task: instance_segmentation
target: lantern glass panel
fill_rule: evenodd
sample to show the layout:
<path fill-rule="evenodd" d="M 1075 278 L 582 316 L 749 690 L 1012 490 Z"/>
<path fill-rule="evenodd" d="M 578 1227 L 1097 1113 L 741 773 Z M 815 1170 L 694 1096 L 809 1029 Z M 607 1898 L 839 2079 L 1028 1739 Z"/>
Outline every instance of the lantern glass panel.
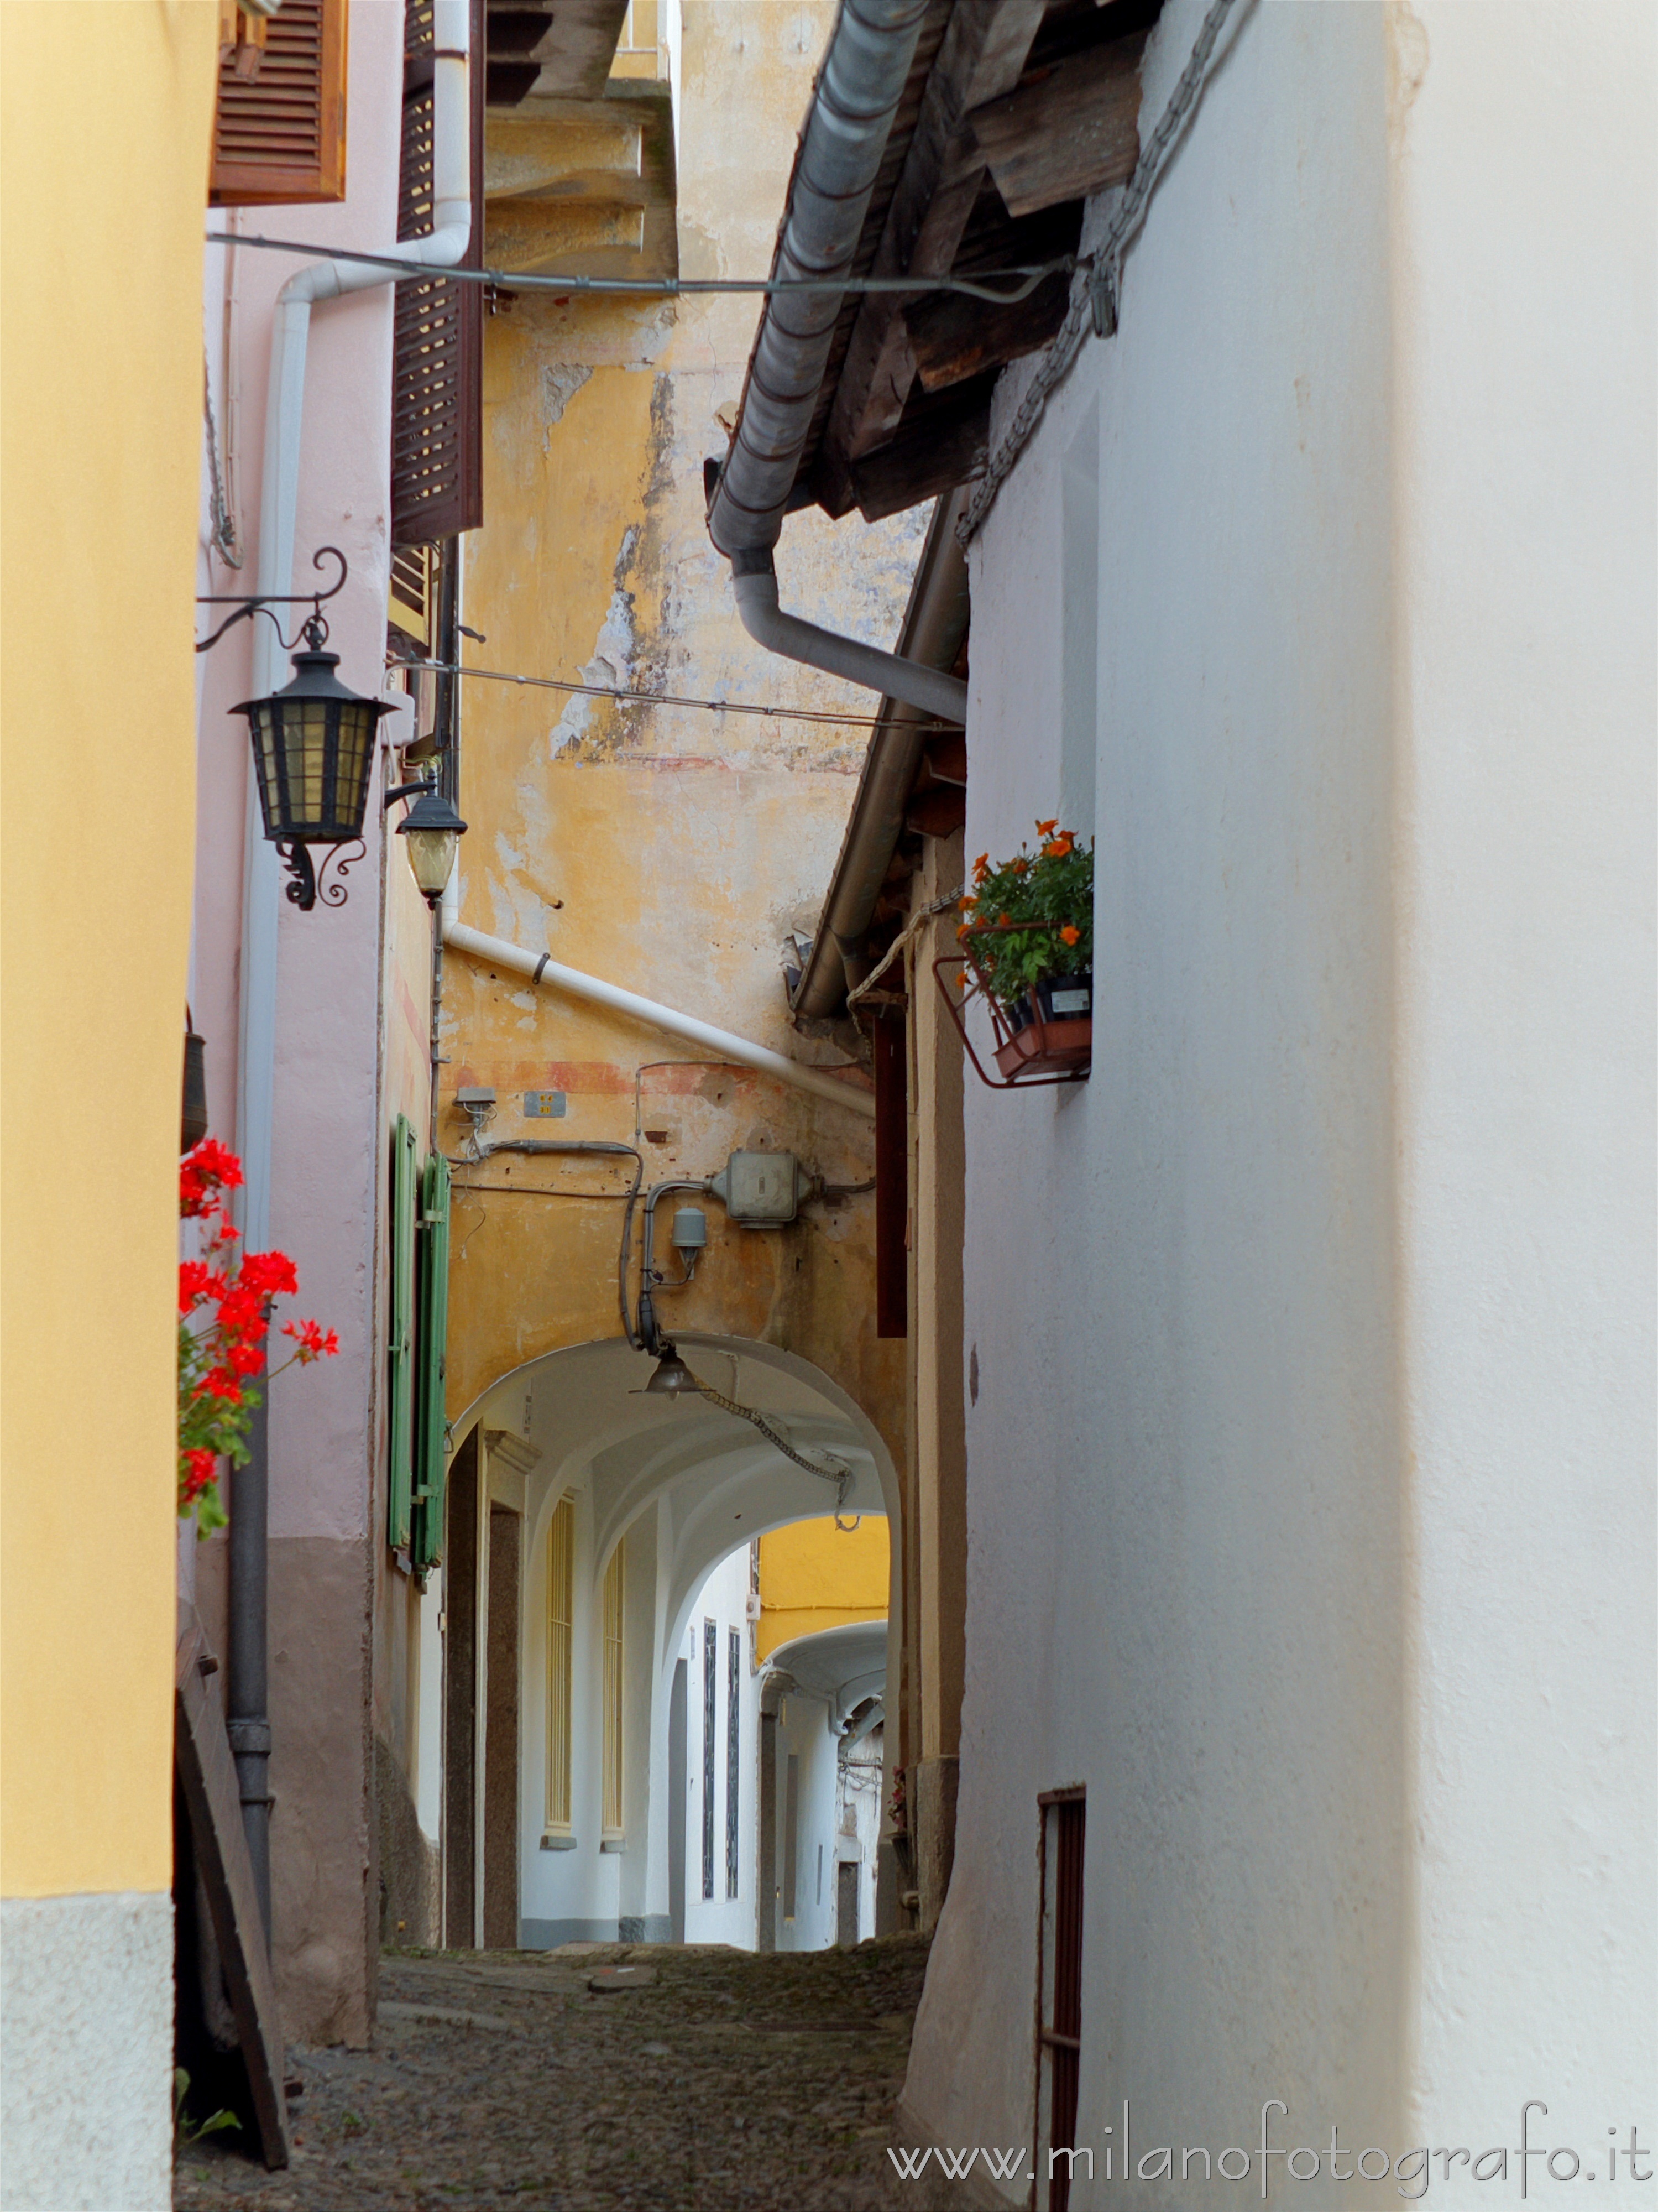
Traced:
<path fill-rule="evenodd" d="M 440 896 L 449 881 L 456 857 L 459 833 L 454 829 L 410 830 L 405 833 L 411 869 L 421 892 L 429 899 Z"/>

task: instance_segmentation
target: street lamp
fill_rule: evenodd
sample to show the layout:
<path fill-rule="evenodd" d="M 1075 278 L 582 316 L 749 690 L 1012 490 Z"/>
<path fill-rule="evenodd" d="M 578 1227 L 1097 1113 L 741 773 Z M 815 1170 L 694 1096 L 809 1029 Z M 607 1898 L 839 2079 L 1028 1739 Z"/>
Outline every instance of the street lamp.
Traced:
<path fill-rule="evenodd" d="M 340 683 L 334 673 L 340 656 L 323 649 L 328 626 L 319 612 L 304 624 L 305 649 L 294 656 L 294 680 L 269 697 L 242 702 L 230 710 L 248 718 L 264 836 L 276 846 L 292 878 L 286 896 L 303 911 L 314 907 L 320 878 L 310 858 L 313 844 L 333 849 L 361 840 L 379 721 L 392 709 L 388 702 L 361 697 Z M 327 906 L 341 905 L 348 894 L 338 879 L 319 894 Z M 337 878 L 344 874 L 348 862 L 337 865 Z"/>
<path fill-rule="evenodd" d="M 468 826 L 432 781 L 392 789 L 386 794 L 388 805 L 394 799 L 418 794 L 396 833 L 408 839 L 407 853 L 416 883 L 428 903 L 435 907 L 448 883 L 454 864 L 459 838 Z"/>

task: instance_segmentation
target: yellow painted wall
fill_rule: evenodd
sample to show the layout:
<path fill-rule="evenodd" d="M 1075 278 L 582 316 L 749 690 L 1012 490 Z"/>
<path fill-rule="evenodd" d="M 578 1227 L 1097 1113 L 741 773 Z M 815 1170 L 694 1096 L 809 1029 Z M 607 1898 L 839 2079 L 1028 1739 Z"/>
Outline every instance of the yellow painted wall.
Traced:
<path fill-rule="evenodd" d="M 872 696 L 761 651 L 744 633 L 704 523 L 702 459 L 725 447 L 756 320 L 751 297 L 632 303 L 521 295 L 485 325 L 485 525 L 467 539 L 463 617 L 487 641 L 466 647 L 479 667 L 826 712 L 847 720 L 788 722 L 687 707 L 638 708 L 494 682 L 462 685 L 460 911 L 463 921 L 789 1054 L 838 1060 L 834 1045 L 790 1029 L 778 951 L 786 931 L 815 926 L 864 757 Z M 734 1147 L 792 1148 L 832 1184 L 864 1185 L 873 1171 L 870 1119 L 750 1073 L 688 1064 L 711 1059 L 663 1033 L 452 954 L 444 960 L 441 1141 L 453 1155 L 468 1132 L 452 1102 L 459 1085 L 492 1085 L 499 1100 L 490 1138 L 635 1141 L 635 1075 L 643 1066 L 640 1133 L 647 1181 L 718 1171 Z M 457 1176 L 447 1381 L 456 1419 L 522 1361 L 620 1331 L 615 1279 L 626 1162 L 503 1159 Z M 763 273 L 814 70 L 834 17 L 831 0 L 785 10 L 770 0 L 714 0 L 687 9 L 676 219 L 681 268 L 689 275 Z M 872 1197 L 808 1206 L 799 1227 L 770 1236 L 734 1228 L 708 1204 L 709 1249 L 692 1290 L 661 1301 L 664 1326 L 776 1344 L 814 1362 L 858 1401 L 902 1461 L 903 1347 L 873 1333 Z M 926 518 L 923 509 L 871 528 L 804 514 L 791 520 L 780 556 L 791 607 L 881 642 L 896 634 Z M 564 1092 L 562 1119 L 526 1119 L 525 1092 Z"/>
<path fill-rule="evenodd" d="M 0 1540 L 3 1546 L 3 1785 L 0 1885 L 11 1896 L 165 1889 L 170 1882 L 177 1152 L 193 852 L 195 753 L 192 600 L 202 427 L 202 241 L 218 11 L 201 0 L 6 0 L 0 7 L 0 331 L 3 776 L 3 1243 L 0 1261 L 4 1386 Z"/>
<path fill-rule="evenodd" d="M 759 1584 L 762 1610 L 756 1638 L 756 1657 L 762 1663 L 780 1645 L 798 1637 L 850 1623 L 887 1617 L 889 1592 L 889 1528 L 885 1516 L 865 1514 L 853 1533 L 836 1528 L 832 1517 L 794 1522 L 760 1538 Z"/>

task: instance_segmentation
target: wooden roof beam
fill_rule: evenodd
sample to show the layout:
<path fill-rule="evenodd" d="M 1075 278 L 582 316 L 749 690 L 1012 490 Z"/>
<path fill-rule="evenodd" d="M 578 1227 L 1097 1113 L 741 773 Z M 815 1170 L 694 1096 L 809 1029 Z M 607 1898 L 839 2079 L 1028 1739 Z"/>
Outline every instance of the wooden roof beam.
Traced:
<path fill-rule="evenodd" d="M 1043 0 L 958 0 L 924 91 L 920 110 L 871 272 L 878 276 L 917 275 L 917 293 L 931 289 L 926 280 L 949 274 L 983 181 L 984 163 L 966 118 L 1016 88 L 1044 15 Z M 902 311 L 904 295 L 867 295 L 856 319 L 823 442 L 817 473 L 820 497 L 831 514 L 842 514 L 855 501 L 852 465 L 893 436 L 914 382 L 915 369 Z"/>
<path fill-rule="evenodd" d="M 1127 182 L 1139 159 L 1139 64 L 1146 37 L 1141 33 L 1063 58 L 1038 79 L 978 109 L 967 118 L 967 130 L 1012 216 L 1017 218 Z"/>

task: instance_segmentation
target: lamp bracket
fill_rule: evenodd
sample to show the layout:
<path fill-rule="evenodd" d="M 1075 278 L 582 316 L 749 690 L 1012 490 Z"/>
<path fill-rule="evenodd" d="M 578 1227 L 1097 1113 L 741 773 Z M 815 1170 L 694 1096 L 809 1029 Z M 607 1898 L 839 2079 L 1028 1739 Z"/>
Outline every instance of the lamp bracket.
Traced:
<path fill-rule="evenodd" d="M 319 649 L 329 635 L 329 626 L 321 611 L 322 605 L 342 591 L 349 573 L 347 560 L 338 548 L 331 545 L 320 547 L 313 557 L 313 568 L 320 568 L 325 556 L 338 562 L 339 575 L 330 587 L 309 594 L 206 595 L 197 597 L 197 605 L 231 605 L 237 610 L 205 639 L 196 641 L 195 651 L 202 653 L 216 643 L 237 623 L 263 611 L 271 620 L 285 652 L 293 653 L 303 635 L 312 650 Z M 291 641 L 283 635 L 281 620 L 271 611 L 272 606 L 309 603 L 313 610 Z"/>
<path fill-rule="evenodd" d="M 313 865 L 310 845 L 301 841 L 279 842 L 275 848 L 291 877 L 284 895 L 301 911 L 311 911 L 319 899 L 325 907 L 338 908 L 347 902 L 349 893 L 344 880 L 351 866 L 366 855 L 366 843 L 360 838 L 349 844 L 325 847 L 320 870 Z M 331 863 L 335 879 L 327 881 Z"/>
<path fill-rule="evenodd" d="M 436 790 L 437 787 L 435 776 L 389 788 L 382 794 L 384 806 L 388 809 L 394 801 L 420 796 Z"/>

